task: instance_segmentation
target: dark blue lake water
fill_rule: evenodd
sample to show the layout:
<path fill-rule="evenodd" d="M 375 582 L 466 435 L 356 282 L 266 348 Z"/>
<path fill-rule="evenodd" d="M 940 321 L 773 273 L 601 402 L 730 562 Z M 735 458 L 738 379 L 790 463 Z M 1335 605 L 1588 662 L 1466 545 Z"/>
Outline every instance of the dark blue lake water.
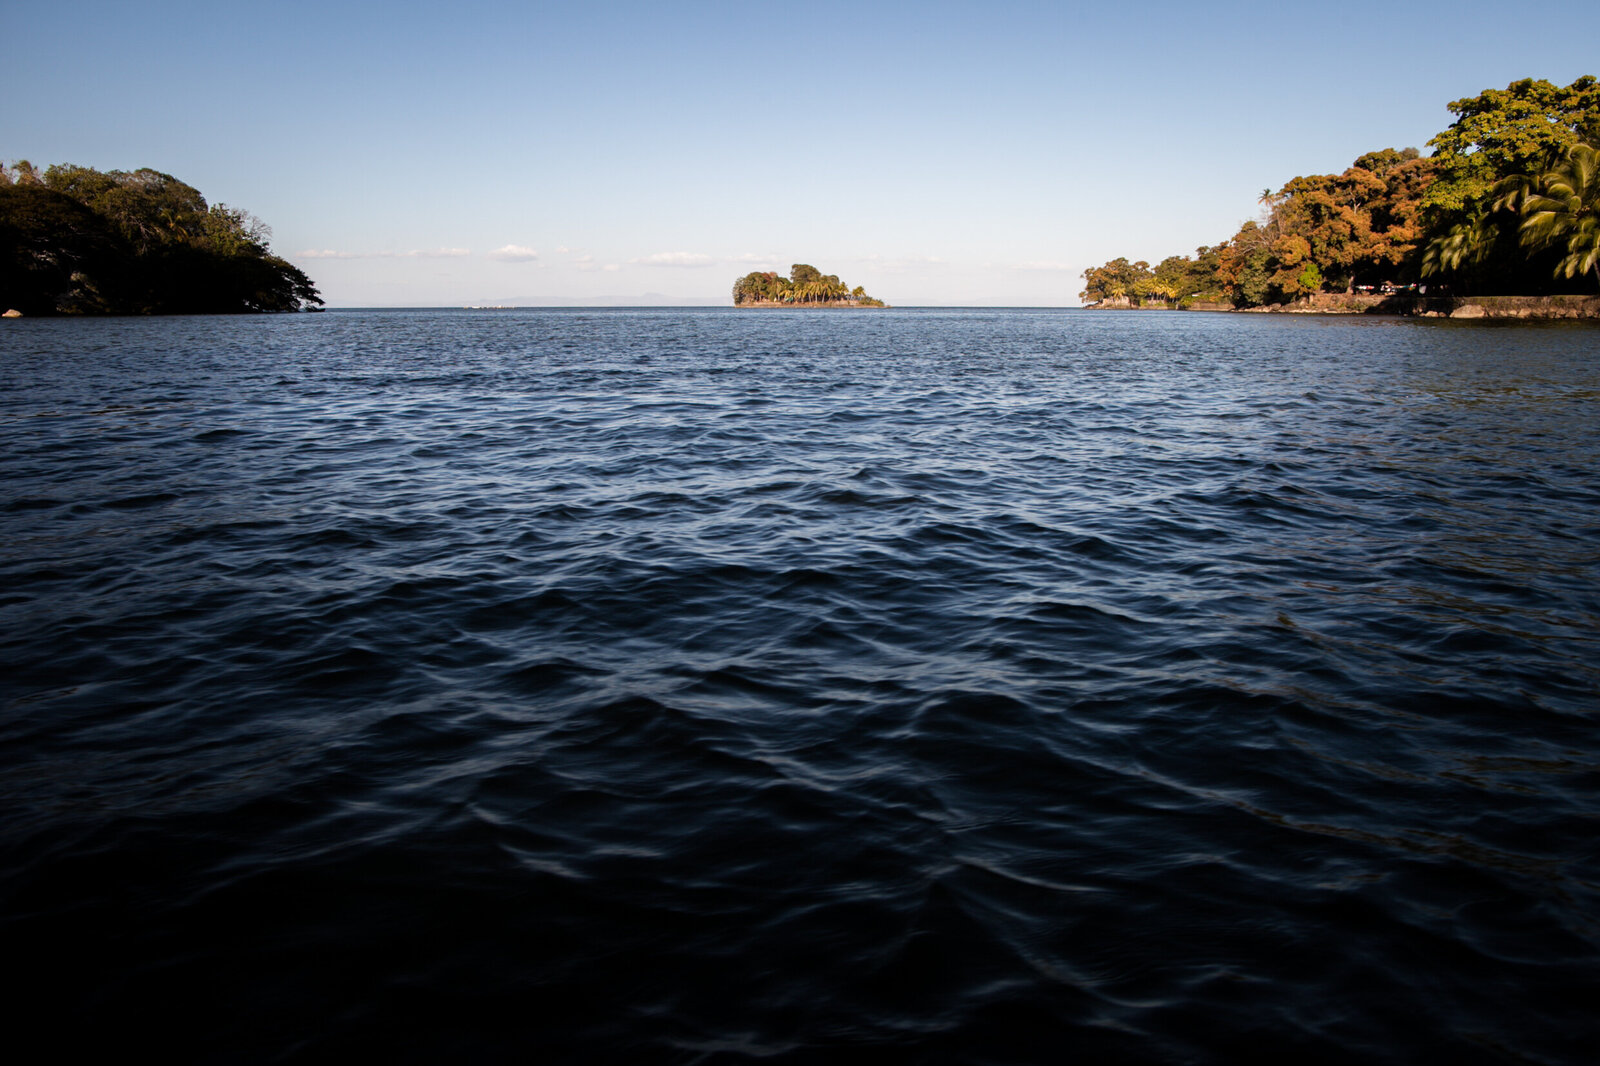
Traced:
<path fill-rule="evenodd" d="M 12 980 L 10 1039 L 43 1034 L 62 1058 L 79 1048 L 148 1049 L 161 1061 L 538 1061 L 604 1063 L 1592 1062 L 1600 979 L 1600 329 L 1578 325 L 1019 311 L 767 312 L 763 311 L 334 312 L 290 317 L 5 322 L 0 333 L 0 941 Z"/>

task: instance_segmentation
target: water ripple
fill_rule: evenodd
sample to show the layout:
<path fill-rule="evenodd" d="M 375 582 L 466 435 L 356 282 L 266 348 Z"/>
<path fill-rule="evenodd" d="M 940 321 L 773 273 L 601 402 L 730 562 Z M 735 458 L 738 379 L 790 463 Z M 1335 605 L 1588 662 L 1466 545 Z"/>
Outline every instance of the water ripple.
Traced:
<path fill-rule="evenodd" d="M 15 1015 L 71 1048 L 158 1041 L 180 1062 L 546 1057 L 591 1062 L 1235 1062 L 1587 1061 L 1600 956 L 1600 754 L 1593 729 L 1600 665 L 1596 332 L 1589 327 L 994 311 L 821 315 L 670 311 L 354 313 L 229 320 L 23 321 L 7 326 L 0 379 L 0 752 L 0 929 L 26 986 Z"/>

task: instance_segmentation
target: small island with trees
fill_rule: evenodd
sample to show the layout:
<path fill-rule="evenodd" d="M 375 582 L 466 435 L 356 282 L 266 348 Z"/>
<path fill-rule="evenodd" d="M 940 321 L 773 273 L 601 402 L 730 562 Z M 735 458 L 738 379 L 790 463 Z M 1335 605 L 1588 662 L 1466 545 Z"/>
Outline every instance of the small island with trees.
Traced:
<path fill-rule="evenodd" d="M 222 204 L 209 204 L 196 188 L 153 169 L 103 172 L 83 166 L 53 165 L 41 172 L 24 160 L 8 168 L 0 164 L 0 309 L 9 315 L 170 314 L 293 311 L 323 303 L 314 283 L 296 267 L 271 253 L 266 225 L 247 212 Z"/>
<path fill-rule="evenodd" d="M 1341 174 L 1296 177 L 1277 191 L 1264 191 L 1260 218 L 1245 222 L 1232 239 L 1198 249 L 1194 257 L 1173 255 L 1156 265 L 1120 258 L 1083 272 L 1085 305 L 1112 308 L 1304 311 L 1330 313 L 1393 311 L 1472 317 L 1600 317 L 1600 166 L 1600 81 L 1585 75 L 1565 88 L 1530 78 L 1447 105 L 1457 120 L 1428 142 L 1435 154 L 1389 148 L 1363 155 Z"/>
<path fill-rule="evenodd" d="M 818 269 L 808 264 L 793 264 L 789 278 L 773 272 L 753 272 L 737 280 L 733 287 L 733 300 L 736 307 L 831 308 L 881 308 L 887 306 L 880 300 L 868 296 L 862 287 L 849 288 L 835 275 L 822 275 Z"/>

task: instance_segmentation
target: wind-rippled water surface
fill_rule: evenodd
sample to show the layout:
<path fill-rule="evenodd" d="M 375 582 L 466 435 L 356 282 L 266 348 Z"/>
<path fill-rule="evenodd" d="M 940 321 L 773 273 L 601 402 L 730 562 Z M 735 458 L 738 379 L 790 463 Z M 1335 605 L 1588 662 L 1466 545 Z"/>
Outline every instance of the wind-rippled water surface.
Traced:
<path fill-rule="evenodd" d="M 1596 1047 L 1600 950 L 1600 333 L 1590 326 L 999 311 L 803 312 L 668 311 L 354 313 L 269 318 L 11 322 L 0 331 L 0 934 L 14 979 L 13 1031 L 214 1063 L 346 1059 L 707 1063 L 1412 1062 L 1581 1063 Z"/>

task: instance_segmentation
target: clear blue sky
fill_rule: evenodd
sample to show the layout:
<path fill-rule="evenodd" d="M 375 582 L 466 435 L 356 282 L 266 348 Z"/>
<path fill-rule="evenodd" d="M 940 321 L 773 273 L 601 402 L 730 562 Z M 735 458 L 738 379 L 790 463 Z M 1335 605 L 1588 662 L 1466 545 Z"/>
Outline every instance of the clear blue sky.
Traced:
<path fill-rule="evenodd" d="M 7 3 L 0 15 L 0 159 L 164 170 L 272 225 L 274 249 L 308 271 L 332 306 L 671 300 L 723 301 L 738 274 L 806 260 L 896 304 L 1075 304 L 1081 269 L 1121 254 L 1154 260 L 1230 237 L 1262 191 L 1303 173 L 1340 171 L 1364 150 L 1418 145 L 1450 122 L 1447 102 L 1530 75 L 1564 84 L 1600 69 L 1600 5 L 1564 4 L 1549 18 L 1500 3 L 1270 4 L 758 3 L 257 2 L 89 2 Z"/>

